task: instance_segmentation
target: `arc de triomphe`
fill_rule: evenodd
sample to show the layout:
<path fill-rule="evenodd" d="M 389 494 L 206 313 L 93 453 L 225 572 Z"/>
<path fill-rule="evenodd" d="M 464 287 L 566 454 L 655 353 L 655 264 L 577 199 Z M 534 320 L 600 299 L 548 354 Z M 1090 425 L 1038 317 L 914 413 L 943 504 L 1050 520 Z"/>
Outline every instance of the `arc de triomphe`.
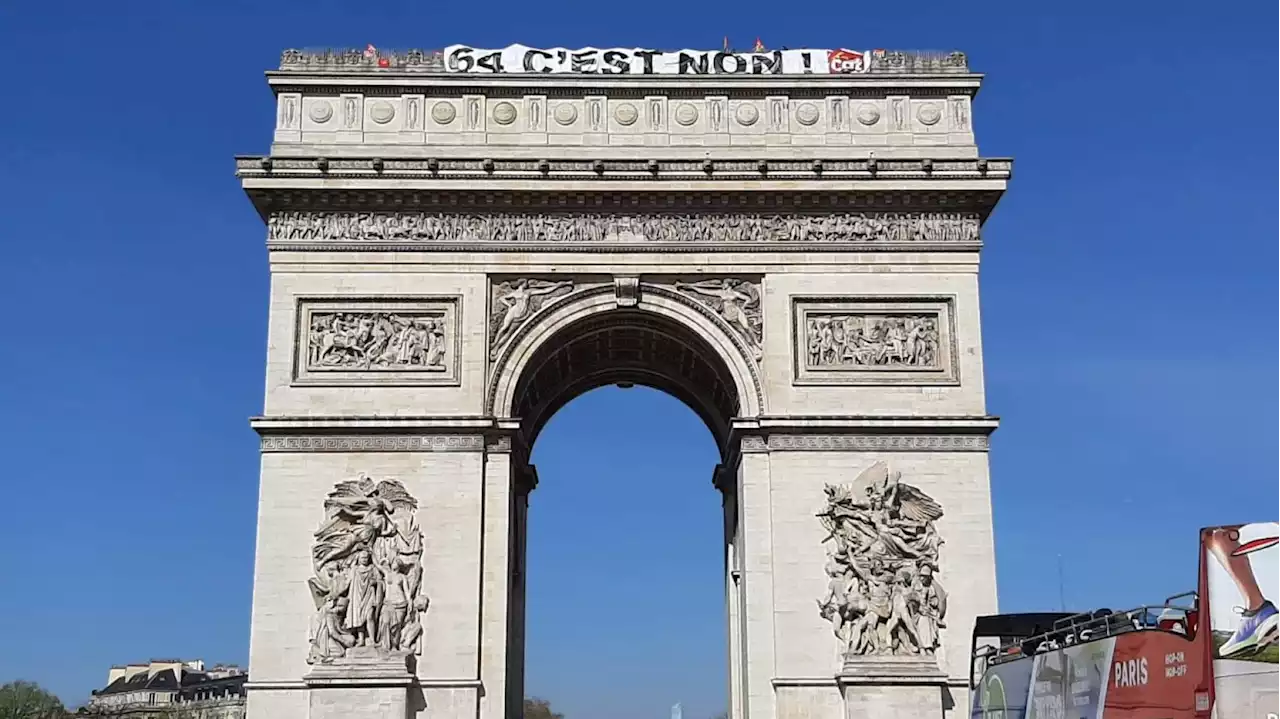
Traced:
<path fill-rule="evenodd" d="M 439 52 L 287 52 L 268 79 L 278 106 L 270 155 L 237 158 L 237 175 L 268 228 L 271 287 L 265 407 L 252 424 L 262 437 L 261 484 L 251 631 L 249 717 L 518 718 L 523 690 L 526 515 L 537 474 L 528 457 L 540 429 L 556 409 L 586 390 L 611 383 L 652 385 L 688 403 L 711 428 L 723 456 L 712 480 L 723 495 L 731 716 L 738 719 L 965 715 L 972 618 L 997 609 L 987 451 L 996 420 L 985 409 L 978 295 L 981 226 L 1007 187 L 1012 162 L 978 156 L 970 106 L 981 82 L 962 55 L 807 50 L 743 53 L 509 48 L 494 51 L 455 47 Z"/>

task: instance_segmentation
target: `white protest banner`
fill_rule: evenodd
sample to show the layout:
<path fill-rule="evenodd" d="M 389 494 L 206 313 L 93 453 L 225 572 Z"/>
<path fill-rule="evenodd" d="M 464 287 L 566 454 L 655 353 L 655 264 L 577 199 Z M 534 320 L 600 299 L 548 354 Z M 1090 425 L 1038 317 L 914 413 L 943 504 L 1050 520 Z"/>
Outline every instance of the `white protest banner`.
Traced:
<path fill-rule="evenodd" d="M 817 49 L 779 50 L 759 52 L 737 52 L 688 50 L 666 51 L 637 48 L 579 48 L 533 48 L 521 45 L 512 45 L 499 49 L 484 49 L 461 45 L 445 47 L 445 69 L 450 72 L 492 74 L 662 74 L 685 75 L 775 75 L 863 73 L 869 70 L 871 53 L 844 49 L 833 50 Z"/>

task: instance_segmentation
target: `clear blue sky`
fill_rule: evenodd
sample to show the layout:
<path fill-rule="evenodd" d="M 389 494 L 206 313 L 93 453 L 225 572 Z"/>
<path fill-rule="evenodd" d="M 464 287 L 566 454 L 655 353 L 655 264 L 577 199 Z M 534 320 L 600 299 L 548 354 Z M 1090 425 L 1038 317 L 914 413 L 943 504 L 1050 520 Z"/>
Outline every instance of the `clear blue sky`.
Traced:
<path fill-rule="evenodd" d="M 0 102 L 0 240 L 4 248 L 0 297 L 10 319 L 0 355 L 0 401 L 8 511 L 0 526 L 0 681 L 30 677 L 76 703 L 103 681 L 108 664 L 168 655 L 244 662 L 247 649 L 257 477 L 257 443 L 245 419 L 261 410 L 267 291 L 264 231 L 232 175 L 232 155 L 266 150 L 275 111 L 262 75 L 288 46 L 597 45 L 715 48 L 726 34 L 740 47 L 759 37 L 768 45 L 963 49 L 988 79 L 974 110 L 983 154 L 1017 158 L 1012 188 L 987 226 L 982 301 L 990 410 L 1004 418 L 991 454 L 1001 601 L 1006 610 L 1052 609 L 1058 605 L 1056 554 L 1063 557 L 1070 606 L 1138 604 L 1192 587 L 1197 526 L 1276 517 L 1276 334 L 1275 7 L 1244 2 L 732 3 L 662 2 L 525 3 L 303 2 L 7 2 L 0 11 L 0 44 L 9 60 Z M 725 703 L 718 500 L 709 483 L 714 454 L 710 436 L 677 401 L 647 390 L 604 390 L 577 400 L 555 418 L 535 450 L 543 483 L 535 494 L 530 543 L 529 686 L 577 719 L 662 717 L 679 700 L 690 719 L 708 717 Z M 640 539 L 655 522 L 667 533 Z"/>

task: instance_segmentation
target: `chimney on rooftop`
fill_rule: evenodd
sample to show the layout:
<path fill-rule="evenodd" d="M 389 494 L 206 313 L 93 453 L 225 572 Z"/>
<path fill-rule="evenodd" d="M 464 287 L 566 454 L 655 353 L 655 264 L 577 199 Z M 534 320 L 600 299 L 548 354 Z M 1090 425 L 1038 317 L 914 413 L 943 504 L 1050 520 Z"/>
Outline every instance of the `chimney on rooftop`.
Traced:
<path fill-rule="evenodd" d="M 148 672 L 149 677 L 153 677 L 157 674 L 166 670 L 173 669 L 175 677 L 179 682 L 181 682 L 183 662 L 179 660 L 171 659 L 154 659 L 149 663 Z"/>

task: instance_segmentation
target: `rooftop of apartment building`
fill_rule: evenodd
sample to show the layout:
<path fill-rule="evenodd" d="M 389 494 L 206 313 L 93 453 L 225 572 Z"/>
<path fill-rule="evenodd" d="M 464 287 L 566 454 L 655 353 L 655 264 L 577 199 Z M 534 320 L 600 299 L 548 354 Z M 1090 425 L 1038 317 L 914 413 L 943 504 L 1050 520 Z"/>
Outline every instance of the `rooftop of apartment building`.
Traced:
<path fill-rule="evenodd" d="M 204 689 L 243 684 L 247 676 L 246 672 L 236 665 L 218 664 L 206 669 L 204 660 L 153 659 L 148 662 L 114 666 L 110 668 L 106 686 L 93 692 L 94 698 L 137 692 L 182 692 L 191 689 Z"/>

